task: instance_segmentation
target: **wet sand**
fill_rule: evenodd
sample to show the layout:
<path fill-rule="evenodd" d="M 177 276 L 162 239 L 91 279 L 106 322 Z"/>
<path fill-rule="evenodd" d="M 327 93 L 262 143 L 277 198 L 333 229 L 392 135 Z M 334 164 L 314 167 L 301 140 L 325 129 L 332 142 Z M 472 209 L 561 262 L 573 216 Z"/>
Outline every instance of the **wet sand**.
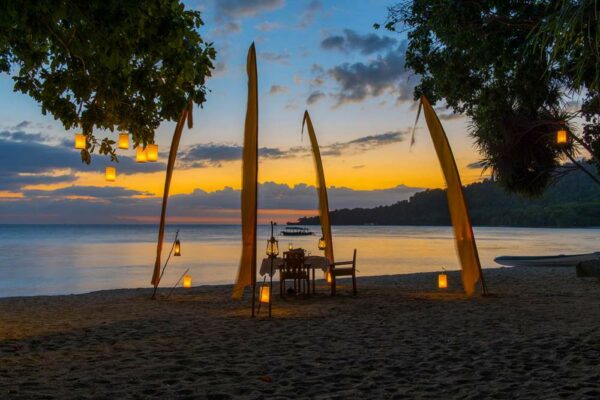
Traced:
<path fill-rule="evenodd" d="M 600 281 L 577 278 L 573 269 L 549 268 L 503 268 L 484 271 L 492 296 L 466 298 L 461 292 L 459 273 L 449 272 L 450 290 L 437 290 L 435 273 L 358 278 L 359 296 L 352 297 L 348 281 L 343 281 L 336 298 L 330 297 L 322 280 L 317 295 L 307 298 L 274 296 L 273 318 L 268 319 L 264 308 L 258 318 L 251 319 L 248 297 L 242 302 L 230 301 L 231 286 L 207 286 L 176 290 L 169 299 L 163 290 L 158 301 L 150 300 L 150 289 L 111 290 L 80 295 L 0 299 L 0 399 L 69 398 L 162 398 L 255 399 L 266 398 L 408 398 L 545 398 L 600 399 Z"/>

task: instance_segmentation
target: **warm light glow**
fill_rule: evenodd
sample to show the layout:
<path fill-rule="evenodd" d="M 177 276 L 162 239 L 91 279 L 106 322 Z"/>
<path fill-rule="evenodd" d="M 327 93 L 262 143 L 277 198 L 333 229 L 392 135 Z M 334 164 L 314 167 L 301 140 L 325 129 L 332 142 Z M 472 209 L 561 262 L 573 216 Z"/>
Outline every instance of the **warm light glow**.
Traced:
<path fill-rule="evenodd" d="M 85 149 L 86 147 L 86 136 L 80 133 L 76 133 L 75 136 L 75 148 L 78 149 Z"/>
<path fill-rule="evenodd" d="M 158 145 L 154 144 L 149 144 L 146 148 L 147 157 L 147 161 L 152 162 L 156 162 L 158 159 Z"/>
<path fill-rule="evenodd" d="M 192 286 L 192 280 L 191 275 L 187 274 L 183 276 L 183 287 L 186 288 L 191 288 Z"/>
<path fill-rule="evenodd" d="M 270 286 L 269 284 L 265 284 L 261 286 L 260 293 L 260 302 L 263 303 L 269 303 L 270 301 Z"/>
<path fill-rule="evenodd" d="M 128 149 L 129 147 L 129 134 L 125 132 L 121 132 L 119 135 L 118 146 L 119 149 Z"/>
<path fill-rule="evenodd" d="M 319 240 L 318 245 L 318 249 L 321 250 L 325 250 L 326 248 L 326 243 L 324 238 L 322 236 Z"/>
<path fill-rule="evenodd" d="M 288 245 L 288 250 L 293 250 L 293 243 L 290 242 Z"/>
<path fill-rule="evenodd" d="M 140 144 L 137 148 L 136 157 L 136 162 L 141 163 L 145 163 L 147 160 L 147 152 Z"/>
<path fill-rule="evenodd" d="M 174 249 L 174 256 L 181 256 L 181 246 L 180 241 L 178 238 L 175 242 Z"/>
<path fill-rule="evenodd" d="M 273 237 L 272 237 L 267 241 L 266 254 L 267 256 L 271 257 L 271 256 L 275 257 L 279 254 L 278 241 Z"/>
<path fill-rule="evenodd" d="M 566 144 L 568 140 L 568 133 L 566 130 L 562 129 L 561 129 L 557 131 L 556 137 L 556 141 L 558 145 Z"/>
<path fill-rule="evenodd" d="M 443 289 L 447 288 L 448 284 L 447 277 L 447 275 L 443 273 L 438 275 L 438 288 Z"/>
<path fill-rule="evenodd" d="M 328 284 L 331 284 L 332 282 L 331 274 L 328 270 L 328 272 L 326 272 L 326 280 Z"/>
<path fill-rule="evenodd" d="M 116 167 L 106 167 L 105 172 L 105 177 L 106 181 L 112 182 L 116 180 Z"/>

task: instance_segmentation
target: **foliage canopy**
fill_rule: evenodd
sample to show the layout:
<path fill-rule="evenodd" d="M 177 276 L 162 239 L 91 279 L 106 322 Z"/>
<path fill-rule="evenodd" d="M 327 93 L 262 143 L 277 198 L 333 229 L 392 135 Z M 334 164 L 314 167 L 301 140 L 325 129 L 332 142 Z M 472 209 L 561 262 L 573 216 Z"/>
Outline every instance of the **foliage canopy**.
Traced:
<path fill-rule="evenodd" d="M 40 103 L 43 114 L 50 113 L 68 129 L 79 125 L 88 138 L 88 147 L 81 152 L 82 160 L 88 163 L 95 148 L 115 160 L 114 141 L 107 138 L 100 140 L 93 135 L 93 129 L 129 131 L 135 143 L 143 146 L 154 141 L 154 132 L 162 120 L 175 121 L 190 100 L 199 105 L 205 101 L 205 79 L 211 75 L 212 63 L 216 54 L 210 43 L 204 43 L 197 30 L 203 23 L 199 12 L 186 10 L 179 0 L 149 0 L 141 2 L 133 0 L 39 0 L 29 2 L 3 1 L 0 16 L 0 72 L 13 74 L 14 90 L 27 94 Z"/>
<path fill-rule="evenodd" d="M 597 161 L 600 157 L 600 74 L 597 67 L 600 63 L 600 3 L 594 0 L 497 0 L 462 2 L 439 0 L 412 0 L 399 3 L 389 8 L 385 28 L 394 31 L 405 31 L 409 39 L 405 65 L 421 77 L 420 83 L 415 89 L 415 97 L 424 94 L 433 102 L 442 101 L 456 112 L 466 114 L 472 120 L 471 133 L 483 156 L 483 164 L 492 170 L 493 176 L 507 189 L 531 196 L 540 195 L 560 174 L 556 175 L 563 155 L 573 161 L 578 145 L 585 147 Z M 555 143 L 555 132 L 565 126 L 571 133 L 571 141 L 560 149 Z M 574 128 L 568 122 L 575 117 L 583 117 L 584 127 L 581 135 L 575 136 Z M 567 106 L 573 95 L 584 98 L 580 109 L 573 111 Z"/>

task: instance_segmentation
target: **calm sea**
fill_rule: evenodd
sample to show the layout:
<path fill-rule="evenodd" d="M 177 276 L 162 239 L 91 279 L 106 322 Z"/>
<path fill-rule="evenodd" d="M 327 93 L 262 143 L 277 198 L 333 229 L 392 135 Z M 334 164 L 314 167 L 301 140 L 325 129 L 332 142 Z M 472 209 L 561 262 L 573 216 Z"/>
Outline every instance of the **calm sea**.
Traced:
<path fill-rule="evenodd" d="M 148 225 L 71 225 L 67 226 L 47 225 L 0 225 L 0 297 L 81 293 L 105 289 L 149 287 L 155 255 L 157 227 Z M 333 227 L 335 255 L 338 261 L 351 258 L 353 248 L 358 248 L 358 268 L 361 276 L 438 271 L 443 267 L 449 270 L 458 269 L 451 227 L 371 226 Z M 172 257 L 163 279 L 162 286 L 173 285 L 186 268 L 190 268 L 194 285 L 232 283 L 235 278 L 240 254 L 240 226 L 182 225 L 167 228 L 165 247 L 168 252 L 176 229 L 180 229 L 182 257 Z M 483 268 L 497 267 L 493 259 L 500 255 L 547 255 L 591 252 L 599 250 L 600 229 L 475 228 L 475 232 Z M 279 237 L 281 249 L 286 248 L 290 242 L 296 247 L 302 247 L 318 255 L 317 236 L 291 238 Z M 259 258 L 262 258 L 269 233 L 269 226 L 260 226 L 259 231 Z M 308 227 L 315 232 L 320 232 L 319 227 Z"/>

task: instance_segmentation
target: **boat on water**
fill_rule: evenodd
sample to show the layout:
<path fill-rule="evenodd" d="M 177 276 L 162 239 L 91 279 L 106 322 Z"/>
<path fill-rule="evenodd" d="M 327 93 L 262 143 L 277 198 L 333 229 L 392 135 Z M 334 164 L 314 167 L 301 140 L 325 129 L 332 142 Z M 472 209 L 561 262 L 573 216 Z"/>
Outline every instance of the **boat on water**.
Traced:
<path fill-rule="evenodd" d="M 289 236 L 305 236 L 314 235 L 314 233 L 307 228 L 303 227 L 293 226 L 288 226 L 285 228 L 280 233 L 280 235 Z"/>
<path fill-rule="evenodd" d="M 593 253 L 567 255 L 545 256 L 503 256 L 495 258 L 494 261 L 500 265 L 518 267 L 574 267 L 579 263 L 583 261 L 600 260 L 600 252 L 595 252 Z"/>

